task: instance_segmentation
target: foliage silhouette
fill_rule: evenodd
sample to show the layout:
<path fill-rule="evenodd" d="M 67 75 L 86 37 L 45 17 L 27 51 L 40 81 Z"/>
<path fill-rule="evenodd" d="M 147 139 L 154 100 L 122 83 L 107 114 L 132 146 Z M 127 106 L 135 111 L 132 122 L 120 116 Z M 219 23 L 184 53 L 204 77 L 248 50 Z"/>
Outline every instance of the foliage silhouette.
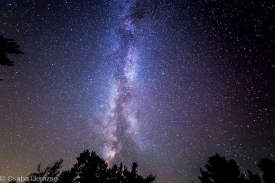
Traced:
<path fill-rule="evenodd" d="M 41 164 L 38 164 L 37 171 L 29 175 L 29 181 L 24 182 L 27 183 L 85 183 L 151 183 L 156 179 L 151 175 L 144 177 L 137 173 L 137 169 L 138 167 L 137 163 L 133 163 L 131 171 L 128 170 L 121 162 L 119 166 L 115 165 L 111 168 L 108 167 L 107 163 L 94 152 L 91 152 L 85 149 L 77 158 L 77 163 L 75 163 L 71 169 L 60 172 L 60 170 L 62 167 L 63 160 L 55 162 L 52 166 L 48 166 L 44 169 L 41 169 Z M 44 177 L 45 178 L 53 177 L 52 178 L 56 177 L 57 179 L 50 180 L 40 179 Z M 16 183 L 16 181 L 12 181 L 14 182 L 9 183 Z"/>
<path fill-rule="evenodd" d="M 32 173 L 27 177 L 29 177 L 29 181 L 24 182 L 26 183 L 53 183 L 56 181 L 52 180 L 47 180 L 39 179 L 43 177 L 46 178 L 51 178 L 56 177 L 60 174 L 60 170 L 62 166 L 63 160 L 60 160 L 56 162 L 51 166 L 48 166 L 44 169 L 41 168 L 41 164 L 38 165 L 37 170 L 37 171 Z"/>
<path fill-rule="evenodd" d="M 275 162 L 271 160 L 267 159 L 262 159 L 258 165 L 258 166 L 263 172 L 263 179 L 265 182 L 266 183 L 275 183 Z"/>
<path fill-rule="evenodd" d="M 257 174 L 253 174 L 252 172 L 248 170 L 247 173 L 248 173 L 247 177 L 242 173 L 241 173 L 240 169 L 235 160 L 231 159 L 227 160 L 223 157 L 221 157 L 217 154 L 208 159 L 208 162 L 205 167 L 207 169 L 205 170 L 200 169 L 201 173 L 201 176 L 199 176 L 201 183 L 261 183 L 261 179 L 260 178 Z"/>
<path fill-rule="evenodd" d="M 23 52 L 19 49 L 19 45 L 12 39 L 8 39 L 6 38 L 2 35 L 0 35 L 0 65 L 13 66 L 13 61 L 12 61 L 8 58 L 8 54 L 23 54 Z M 4 80 L 0 78 L 0 81 Z"/>
<path fill-rule="evenodd" d="M 62 172 L 59 177 L 57 183 L 78 183 L 76 182 L 85 183 L 89 183 L 93 182 L 100 183 L 151 183 L 156 179 L 152 175 L 145 177 L 138 175 L 137 170 L 138 166 L 137 163 L 133 163 L 131 171 L 128 170 L 126 166 L 124 166 L 121 162 L 119 166 L 115 165 L 113 167 L 109 168 L 106 162 L 101 158 L 94 152 L 86 150 L 80 154 L 80 155 L 77 159 L 77 163 L 73 165 L 73 167 L 69 170 Z"/>
<path fill-rule="evenodd" d="M 12 61 L 8 58 L 8 54 L 23 54 L 23 52 L 19 49 L 19 45 L 12 39 L 8 39 L 6 38 L 2 35 L 0 35 L 0 65 L 13 66 L 13 61 Z"/>
<path fill-rule="evenodd" d="M 138 163 L 133 163 L 130 170 L 121 163 L 108 168 L 107 163 L 93 151 L 85 150 L 77 157 L 77 161 L 70 170 L 61 171 L 63 161 L 60 160 L 42 170 L 40 163 L 38 166 L 37 171 L 29 175 L 30 180 L 24 183 L 87 183 L 154 183 L 155 177 L 151 175 L 144 177 L 138 174 Z M 205 169 L 200 169 L 201 174 L 199 177 L 200 183 L 261 183 L 261 178 L 257 174 L 253 174 L 251 171 L 247 170 L 247 175 L 241 172 L 239 167 L 235 160 L 231 159 L 229 161 L 217 154 L 208 159 Z M 267 159 L 262 159 L 257 166 L 263 171 L 263 177 L 264 183 L 274 183 L 275 162 Z M 48 180 L 39 180 L 40 177 L 56 177 L 56 179 Z M 16 183 L 16 181 L 12 181 L 8 183 Z M 37 181 L 33 178 L 38 178 Z"/>

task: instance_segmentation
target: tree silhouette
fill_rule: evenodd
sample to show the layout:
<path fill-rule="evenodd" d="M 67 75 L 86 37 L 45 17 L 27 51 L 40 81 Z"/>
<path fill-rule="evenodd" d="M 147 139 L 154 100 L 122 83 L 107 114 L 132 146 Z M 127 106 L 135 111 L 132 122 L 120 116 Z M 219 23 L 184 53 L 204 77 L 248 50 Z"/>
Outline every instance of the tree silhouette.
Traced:
<path fill-rule="evenodd" d="M 221 157 L 217 154 L 209 158 L 207 163 L 205 166 L 205 170 L 200 169 L 201 173 L 201 176 L 199 176 L 199 180 L 203 183 L 261 183 L 261 179 L 259 175 L 255 174 L 254 174 L 249 170 L 247 170 L 247 176 L 240 172 L 239 166 L 237 164 L 235 160 L 231 159 L 232 160 L 227 160 L 223 157 Z M 263 172 L 263 177 L 264 183 L 275 183 L 275 162 L 271 160 L 267 159 L 263 159 L 259 162 L 258 166 Z"/>
<path fill-rule="evenodd" d="M 77 157 L 77 162 L 74 166 L 71 171 L 76 177 L 74 178 L 76 182 L 86 183 L 90 182 L 94 182 L 103 183 L 106 178 L 107 172 L 107 165 L 105 161 L 98 156 L 97 155 L 95 152 L 90 152 L 87 150 L 83 152 L 82 152 L 78 158 Z"/>
<path fill-rule="evenodd" d="M 121 162 L 119 166 L 115 165 L 111 168 L 110 169 L 109 174 L 110 178 L 110 182 L 119 183 L 124 179 L 123 174 L 123 170 L 124 168 Z"/>
<path fill-rule="evenodd" d="M 263 172 L 263 179 L 265 182 L 266 183 L 275 183 L 275 162 L 271 160 L 267 159 L 262 159 L 258 165 L 258 166 Z"/>
<path fill-rule="evenodd" d="M 201 176 L 199 176 L 201 183 L 241 183 L 245 182 L 244 175 L 240 171 L 239 167 L 235 161 L 236 160 L 230 159 L 232 160 L 227 160 L 223 157 L 221 157 L 217 154 L 208 159 L 208 162 L 205 167 L 207 171 L 200 169 L 201 173 Z"/>
<path fill-rule="evenodd" d="M 125 166 L 123 174 L 124 175 L 126 180 L 125 181 L 125 182 L 130 183 L 149 183 L 154 181 L 155 179 L 156 178 L 151 175 L 145 178 L 137 174 L 137 170 L 138 166 L 137 163 L 134 163 L 133 162 L 132 167 L 131 171 L 128 171 L 128 170 Z"/>
<path fill-rule="evenodd" d="M 23 52 L 19 49 L 19 45 L 12 39 L 8 39 L 6 38 L 2 35 L 0 35 L 0 65 L 14 66 L 13 61 L 12 61 L 8 58 L 8 54 L 23 54 Z"/>
<path fill-rule="evenodd" d="M 137 170 L 138 166 L 137 163 L 133 163 L 131 171 L 128 170 L 126 166 L 124 166 L 121 162 L 119 166 L 115 165 L 111 168 L 108 168 L 107 163 L 94 152 L 86 150 L 81 153 L 79 157 L 77 157 L 77 161 L 70 170 L 67 170 L 60 173 L 61 166 L 63 162 L 62 160 L 55 162 L 52 166 L 48 166 L 44 169 L 41 169 L 41 164 L 38 164 L 37 171 L 29 175 L 29 180 L 24 183 L 151 183 L 156 179 L 151 175 L 145 177 L 138 175 Z M 57 179 L 50 180 L 40 179 L 41 178 L 53 178 L 56 177 Z M 16 183 L 16 181 L 13 181 L 9 183 Z"/>
<path fill-rule="evenodd" d="M 77 157 L 77 161 L 71 169 L 60 172 L 61 166 L 63 162 L 62 160 L 56 162 L 52 165 L 48 166 L 44 169 L 41 168 L 41 164 L 38 165 L 37 171 L 29 175 L 29 181 L 25 182 L 26 183 L 100 183 L 154 183 L 155 177 L 151 175 L 144 177 L 138 174 L 138 164 L 134 162 L 130 170 L 121 163 L 117 166 L 116 164 L 111 167 L 108 167 L 107 163 L 93 151 L 85 150 Z M 205 166 L 205 170 L 200 169 L 202 175 L 198 177 L 201 183 L 261 183 L 261 178 L 257 174 L 253 174 L 251 171 L 247 170 L 247 176 L 241 173 L 240 169 L 235 160 L 231 159 L 229 161 L 217 154 L 209 158 L 207 163 Z M 258 167 L 264 172 L 263 177 L 264 183 L 274 183 L 275 163 L 274 161 L 266 159 L 262 159 L 258 165 Z M 50 180 L 39 180 L 39 178 L 43 178 L 57 177 L 56 179 Z M 12 181 L 8 183 L 16 183 L 16 181 Z M 35 178 L 38 178 L 36 181 Z"/>
<path fill-rule="evenodd" d="M 80 155 L 77 159 L 77 163 L 73 165 L 73 167 L 69 170 L 62 172 L 59 177 L 57 183 L 89 183 L 93 182 L 100 183 L 151 183 L 156 179 L 152 175 L 145 177 L 138 175 L 137 170 L 138 166 L 137 163 L 133 163 L 131 171 L 128 170 L 126 166 L 124 166 L 121 162 L 119 166 L 115 165 L 109 169 L 107 163 L 94 152 L 86 150 L 84 152 L 80 153 Z"/>
<path fill-rule="evenodd" d="M 44 169 L 41 168 L 41 164 L 38 165 L 37 170 L 37 171 L 32 173 L 27 177 L 29 177 L 29 181 L 24 182 L 27 183 L 54 183 L 57 181 L 49 178 L 59 177 L 57 176 L 60 174 L 60 170 L 62 166 L 63 160 L 60 160 L 56 162 L 51 166 L 48 166 Z M 47 180 L 46 180 L 42 178 L 47 178 Z"/>

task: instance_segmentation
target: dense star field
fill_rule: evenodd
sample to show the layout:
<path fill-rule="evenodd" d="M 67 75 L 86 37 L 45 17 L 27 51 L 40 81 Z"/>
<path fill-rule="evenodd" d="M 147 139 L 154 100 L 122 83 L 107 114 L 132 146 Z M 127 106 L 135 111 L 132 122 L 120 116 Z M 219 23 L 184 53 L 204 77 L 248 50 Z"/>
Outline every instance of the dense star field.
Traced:
<path fill-rule="evenodd" d="M 25 176 L 35 169 L 39 162 L 45 165 L 64 158 L 65 169 L 73 164 L 77 155 L 85 149 L 94 150 L 104 158 L 110 165 L 121 161 L 128 165 L 137 160 L 142 174 L 152 173 L 157 176 L 157 183 L 171 183 L 196 181 L 199 174 L 199 168 L 203 166 L 209 156 L 219 153 L 223 156 L 237 160 L 243 169 L 250 169 L 257 172 L 256 162 L 262 158 L 275 159 L 275 83 L 274 45 L 275 41 L 273 13 L 275 6 L 273 1 L 234 1 L 150 0 L 89 0 L 85 1 L 61 0 L 57 1 L 45 0 L 9 0 L 0 2 L 0 34 L 13 39 L 19 44 L 25 55 L 9 56 L 15 62 L 13 67 L 0 66 L 0 109 L 0 175 Z"/>

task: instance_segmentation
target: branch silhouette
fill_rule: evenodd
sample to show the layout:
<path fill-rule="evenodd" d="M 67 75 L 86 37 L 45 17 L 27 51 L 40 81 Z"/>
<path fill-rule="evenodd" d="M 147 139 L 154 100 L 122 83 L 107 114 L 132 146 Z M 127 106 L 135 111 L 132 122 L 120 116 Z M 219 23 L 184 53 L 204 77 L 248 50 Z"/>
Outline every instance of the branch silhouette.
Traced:
<path fill-rule="evenodd" d="M 24 53 L 19 49 L 20 46 L 12 39 L 8 39 L 6 38 L 2 35 L 0 35 L 0 65 L 11 66 L 15 65 L 14 64 L 13 61 L 12 61 L 8 58 L 8 54 L 13 54 L 17 55 L 22 54 Z M 0 78 L 0 81 L 4 80 Z"/>
<path fill-rule="evenodd" d="M 18 55 L 19 54 L 23 54 L 23 53 L 19 48 L 20 46 L 12 39 L 8 39 L 6 38 L 2 35 L 0 35 L 0 65 L 12 66 L 14 65 L 13 61 L 12 61 L 8 58 L 8 54 L 14 54 Z"/>

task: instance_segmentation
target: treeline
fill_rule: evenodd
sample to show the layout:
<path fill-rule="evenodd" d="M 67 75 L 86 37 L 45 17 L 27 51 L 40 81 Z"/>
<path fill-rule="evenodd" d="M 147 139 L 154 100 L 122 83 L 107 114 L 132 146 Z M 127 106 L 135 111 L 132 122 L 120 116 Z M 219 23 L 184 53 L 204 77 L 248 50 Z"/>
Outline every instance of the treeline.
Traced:
<path fill-rule="evenodd" d="M 43 169 L 41 167 L 39 163 L 37 170 L 29 175 L 28 180 L 24 183 L 152 183 L 155 179 L 155 177 L 151 175 L 145 177 L 138 174 L 137 171 L 138 166 L 136 162 L 132 164 L 131 170 L 128 170 L 128 168 L 122 164 L 109 167 L 108 166 L 105 160 L 98 156 L 95 152 L 91 152 L 86 150 L 80 154 L 78 158 L 77 156 L 77 161 L 70 170 L 61 171 L 63 160 L 60 160 L 49 166 Z M 9 182 L 12 183 L 16 183 L 16 179 Z"/>
<path fill-rule="evenodd" d="M 226 158 L 219 156 L 221 155 L 216 154 L 208 159 L 208 161 L 204 169 L 200 169 L 201 175 L 198 177 L 201 183 L 262 183 L 263 179 L 263 183 L 275 183 L 275 162 L 271 160 L 267 159 L 262 159 L 257 165 L 259 168 L 263 173 L 262 180 L 261 179 L 259 175 L 255 174 L 253 174 L 249 169 L 245 172 L 241 172 L 241 171 L 238 165 L 235 160 L 231 159 L 230 160 L 226 160 Z"/>
<path fill-rule="evenodd" d="M 94 152 L 86 150 L 77 157 L 77 161 L 70 170 L 61 171 L 63 161 L 61 160 L 56 162 L 52 165 L 42 169 L 39 163 L 37 170 L 29 175 L 25 183 L 151 183 L 155 182 L 155 176 L 150 175 L 145 177 L 138 174 L 138 167 L 137 163 L 133 163 L 130 170 L 123 164 L 108 167 L 106 161 L 100 157 Z M 268 159 L 262 159 L 257 165 L 263 173 L 262 178 L 258 175 L 253 173 L 249 170 L 242 172 L 235 160 L 231 159 L 229 160 L 217 154 L 208 159 L 208 161 L 204 168 L 200 169 L 201 174 L 198 178 L 201 183 L 275 183 L 275 162 Z M 12 183 L 16 183 L 16 179 L 9 182 Z"/>

